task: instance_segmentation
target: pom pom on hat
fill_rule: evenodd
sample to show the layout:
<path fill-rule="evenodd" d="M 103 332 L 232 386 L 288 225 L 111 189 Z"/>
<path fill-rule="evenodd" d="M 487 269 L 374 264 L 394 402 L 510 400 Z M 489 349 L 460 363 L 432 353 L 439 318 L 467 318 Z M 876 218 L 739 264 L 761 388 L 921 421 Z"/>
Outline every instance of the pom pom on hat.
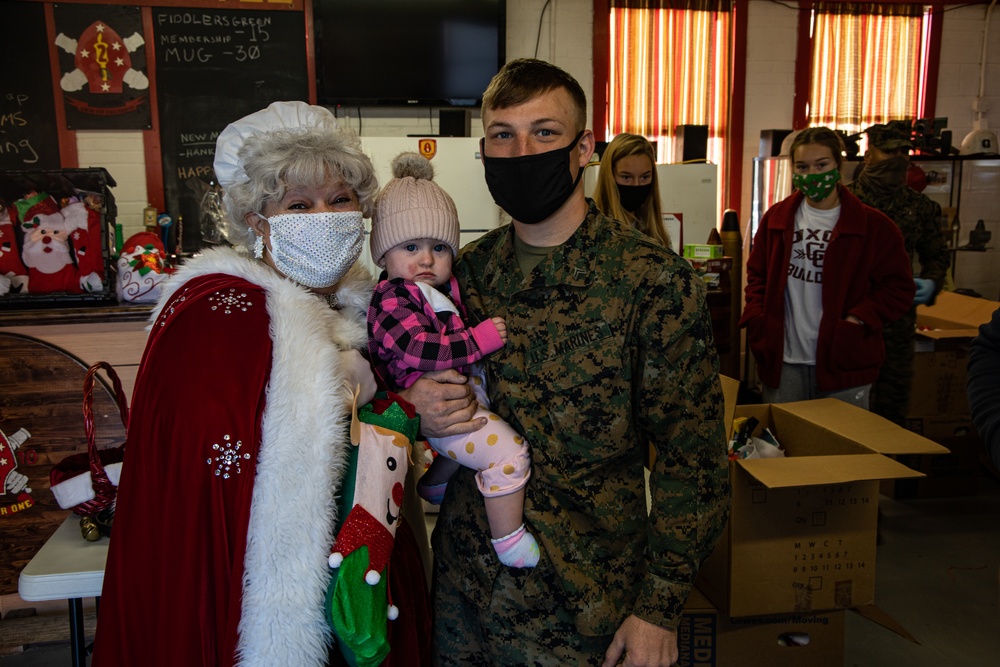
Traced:
<path fill-rule="evenodd" d="M 413 152 L 405 152 L 398 155 L 392 162 L 392 175 L 394 179 L 398 179 L 409 177 L 431 181 L 434 177 L 434 167 L 428 159 L 417 153 Z"/>
<path fill-rule="evenodd" d="M 328 109 L 298 101 L 282 101 L 273 103 L 266 108 L 249 115 L 228 125 L 217 138 L 214 166 L 214 170 L 220 185 L 225 188 L 237 183 L 246 181 L 247 177 L 238 156 L 240 149 L 247 138 L 253 134 L 310 127 L 324 127 L 335 131 L 339 126 L 335 117 Z"/>
<path fill-rule="evenodd" d="M 380 267 L 385 254 L 388 250 L 401 243 L 423 238 L 438 240 L 450 247 L 453 255 L 457 254 L 460 237 L 460 227 L 456 207 L 451 197 L 433 181 L 434 169 L 429 160 L 414 152 L 399 154 L 392 162 L 393 179 L 386 184 L 378 198 L 372 218 L 371 249 L 372 258 Z"/>

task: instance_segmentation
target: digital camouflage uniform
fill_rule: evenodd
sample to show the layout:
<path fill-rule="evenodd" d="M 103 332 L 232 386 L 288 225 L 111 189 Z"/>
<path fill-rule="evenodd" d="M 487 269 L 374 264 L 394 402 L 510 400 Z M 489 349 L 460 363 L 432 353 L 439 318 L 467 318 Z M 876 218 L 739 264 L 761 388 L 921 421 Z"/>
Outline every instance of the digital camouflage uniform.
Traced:
<path fill-rule="evenodd" d="M 934 280 L 938 292 L 943 285 L 950 263 L 950 254 L 941 230 L 941 207 L 928 197 L 904 185 L 888 198 L 881 198 L 857 180 L 848 185 L 848 189 L 866 204 L 882 212 L 895 222 L 902 232 L 906 249 L 912 263 L 915 255 L 920 265 L 919 277 Z M 915 305 L 897 321 L 887 324 L 883 330 L 886 353 L 884 362 L 871 393 L 871 411 L 901 425 L 908 411 L 913 374 L 916 310 Z"/>
<path fill-rule="evenodd" d="M 549 253 L 525 280 L 515 258 L 510 225 L 489 233 L 463 250 L 455 267 L 472 321 L 495 315 L 506 319 L 509 338 L 504 348 L 486 358 L 487 384 L 494 410 L 529 440 L 532 450 L 532 477 L 526 488 L 525 513 L 528 528 L 538 539 L 542 552 L 540 564 L 531 570 L 501 566 L 488 542 L 489 529 L 473 471 L 461 469 L 450 482 L 433 537 L 435 560 L 435 654 L 442 664 L 563 665 L 600 663 L 615 631 L 630 613 L 660 626 L 675 627 L 698 570 L 720 536 L 729 508 L 729 491 L 722 395 L 704 285 L 683 259 L 621 223 L 601 215 L 592 203 L 584 223 L 565 244 Z M 643 468 L 651 442 L 657 455 L 651 472 L 652 512 L 647 520 Z"/>

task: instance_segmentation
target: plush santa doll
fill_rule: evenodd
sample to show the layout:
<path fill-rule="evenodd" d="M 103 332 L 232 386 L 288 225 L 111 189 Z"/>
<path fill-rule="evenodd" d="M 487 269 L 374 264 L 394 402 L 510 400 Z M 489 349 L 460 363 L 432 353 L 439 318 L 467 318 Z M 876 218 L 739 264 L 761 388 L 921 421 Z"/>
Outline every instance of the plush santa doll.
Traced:
<path fill-rule="evenodd" d="M 55 201 L 43 193 L 14 203 L 21 212 L 21 227 L 24 232 L 22 254 L 23 261 L 28 270 L 29 292 L 36 294 L 60 292 L 79 293 L 83 291 L 80 285 L 79 272 L 73 261 L 70 249 L 70 230 L 62 213 Z"/>

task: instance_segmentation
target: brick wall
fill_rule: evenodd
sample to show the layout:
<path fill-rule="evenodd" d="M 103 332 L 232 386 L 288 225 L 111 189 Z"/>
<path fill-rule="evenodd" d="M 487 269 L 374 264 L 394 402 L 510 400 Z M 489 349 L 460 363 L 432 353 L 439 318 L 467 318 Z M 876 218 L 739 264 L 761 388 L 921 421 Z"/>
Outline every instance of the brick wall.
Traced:
<path fill-rule="evenodd" d="M 79 167 L 104 167 L 118 185 L 112 190 L 118 210 L 117 220 L 123 224 L 125 239 L 131 234 L 142 230 L 142 211 L 147 205 L 147 195 L 143 136 L 141 131 L 76 131 Z"/>

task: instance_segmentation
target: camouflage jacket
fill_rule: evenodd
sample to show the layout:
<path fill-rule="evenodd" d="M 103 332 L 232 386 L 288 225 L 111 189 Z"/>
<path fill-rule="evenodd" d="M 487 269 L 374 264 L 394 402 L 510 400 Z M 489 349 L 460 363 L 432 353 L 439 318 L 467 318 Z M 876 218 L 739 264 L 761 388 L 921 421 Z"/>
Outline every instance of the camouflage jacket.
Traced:
<path fill-rule="evenodd" d="M 915 270 L 913 275 L 934 280 L 936 285 L 935 296 L 942 289 L 951 261 L 951 256 L 941 229 L 941 206 L 925 195 L 909 187 L 901 187 L 892 198 L 879 198 L 856 179 L 846 187 L 864 203 L 880 211 L 894 221 L 902 232 L 906 250 L 912 263 L 915 256 L 921 266 L 918 274 Z"/>
<path fill-rule="evenodd" d="M 509 340 L 503 349 L 485 358 L 492 409 L 529 439 L 533 474 L 526 489 L 525 516 L 544 553 L 539 567 L 554 568 L 566 598 L 560 602 L 574 617 L 582 635 L 613 634 L 629 613 L 661 626 L 675 627 L 700 565 L 714 546 L 727 518 L 730 492 L 723 420 L 723 400 L 704 285 L 685 260 L 625 225 L 600 214 L 593 204 L 577 233 L 550 254 L 525 279 L 515 259 L 510 225 L 493 231 L 463 249 L 455 268 L 472 322 L 497 315 L 506 318 Z M 492 551 L 483 504 L 476 491 L 472 471 L 463 469 L 451 480 L 435 533 L 434 554 L 450 577 L 466 586 L 472 599 L 490 600 L 492 581 L 501 566 Z M 652 512 L 647 516 L 643 468 L 651 442 L 657 456 L 651 471 Z M 524 595 L 532 594 L 532 570 L 526 570 Z"/>

